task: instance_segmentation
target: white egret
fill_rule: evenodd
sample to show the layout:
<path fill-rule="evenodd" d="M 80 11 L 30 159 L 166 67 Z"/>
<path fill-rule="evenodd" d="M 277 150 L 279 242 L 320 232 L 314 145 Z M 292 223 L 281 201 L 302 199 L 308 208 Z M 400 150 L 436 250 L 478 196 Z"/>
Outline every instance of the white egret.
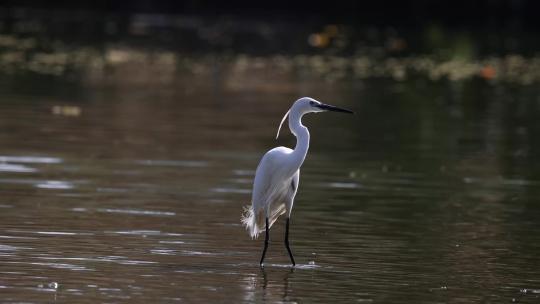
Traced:
<path fill-rule="evenodd" d="M 297 139 L 295 150 L 284 147 L 276 147 L 267 152 L 262 158 L 256 170 L 253 187 L 251 206 L 247 207 L 243 216 L 242 221 L 252 238 L 257 238 L 260 232 L 266 230 L 264 246 L 259 265 L 263 266 L 263 264 L 269 241 L 269 229 L 281 214 L 287 213 L 286 228 L 284 241 L 293 267 L 295 263 L 289 244 L 289 222 L 295 196 L 298 191 L 300 168 L 304 161 L 309 147 L 310 134 L 307 128 L 301 122 L 303 114 L 327 111 L 332 111 L 348 113 L 353 113 L 352 111 L 325 104 L 308 97 L 303 97 L 296 101 L 284 116 L 279 126 L 276 139 L 285 120 L 288 116 L 290 129 Z"/>

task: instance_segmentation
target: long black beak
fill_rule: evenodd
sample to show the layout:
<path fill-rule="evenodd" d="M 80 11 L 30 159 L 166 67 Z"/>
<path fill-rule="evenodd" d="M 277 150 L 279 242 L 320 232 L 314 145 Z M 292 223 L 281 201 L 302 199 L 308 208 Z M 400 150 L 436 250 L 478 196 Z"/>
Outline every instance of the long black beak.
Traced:
<path fill-rule="evenodd" d="M 317 105 L 317 107 L 323 110 L 330 111 L 346 113 L 354 114 L 354 112 L 347 109 L 341 108 L 334 106 L 326 104 L 320 103 L 322 104 Z"/>

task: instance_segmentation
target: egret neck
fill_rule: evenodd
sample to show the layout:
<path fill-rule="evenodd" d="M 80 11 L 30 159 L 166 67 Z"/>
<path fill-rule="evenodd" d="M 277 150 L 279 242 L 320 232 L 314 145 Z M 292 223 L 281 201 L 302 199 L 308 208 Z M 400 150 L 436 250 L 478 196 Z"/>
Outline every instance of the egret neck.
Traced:
<path fill-rule="evenodd" d="M 304 161 L 308 151 L 309 146 L 310 136 L 308 129 L 302 124 L 301 120 L 304 113 L 297 111 L 292 111 L 289 115 L 289 127 L 292 133 L 296 136 L 297 140 L 296 146 L 292 153 L 292 162 L 294 165 L 295 171 L 298 170 Z"/>

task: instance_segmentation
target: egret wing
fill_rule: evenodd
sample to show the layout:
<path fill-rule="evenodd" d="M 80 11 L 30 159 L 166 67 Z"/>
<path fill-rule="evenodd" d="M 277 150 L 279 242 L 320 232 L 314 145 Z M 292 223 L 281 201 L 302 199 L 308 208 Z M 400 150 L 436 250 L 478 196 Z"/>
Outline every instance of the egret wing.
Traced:
<path fill-rule="evenodd" d="M 285 212 L 285 200 L 288 189 L 288 185 L 292 177 L 287 175 L 288 171 L 286 167 L 286 156 L 292 152 L 291 148 L 279 147 L 271 150 L 266 153 L 261 160 L 257 168 L 254 181 L 252 197 L 252 205 L 248 214 L 243 221 L 253 237 L 256 237 L 265 227 L 266 210 L 268 210 L 269 224 L 271 226 L 279 216 Z"/>

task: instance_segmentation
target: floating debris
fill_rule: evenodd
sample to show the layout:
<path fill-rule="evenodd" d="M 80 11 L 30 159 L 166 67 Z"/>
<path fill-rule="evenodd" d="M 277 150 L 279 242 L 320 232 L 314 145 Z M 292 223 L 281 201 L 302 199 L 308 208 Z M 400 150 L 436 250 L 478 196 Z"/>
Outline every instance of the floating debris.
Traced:
<path fill-rule="evenodd" d="M 47 289 L 49 291 L 56 291 L 59 287 L 60 285 L 56 282 L 51 282 L 47 284 L 38 284 L 37 287 L 40 288 Z"/>
<path fill-rule="evenodd" d="M 81 115 L 82 111 L 80 107 L 76 106 L 66 106 L 56 105 L 52 107 L 51 112 L 55 115 L 67 116 L 76 117 Z"/>
<path fill-rule="evenodd" d="M 448 290 L 448 287 L 446 286 L 439 286 L 441 287 L 434 288 L 430 288 L 429 290 L 430 292 L 439 291 L 444 291 Z"/>
<path fill-rule="evenodd" d="M 520 292 L 524 294 L 540 294 L 540 289 L 532 289 L 522 288 L 524 289 L 520 289 Z"/>

